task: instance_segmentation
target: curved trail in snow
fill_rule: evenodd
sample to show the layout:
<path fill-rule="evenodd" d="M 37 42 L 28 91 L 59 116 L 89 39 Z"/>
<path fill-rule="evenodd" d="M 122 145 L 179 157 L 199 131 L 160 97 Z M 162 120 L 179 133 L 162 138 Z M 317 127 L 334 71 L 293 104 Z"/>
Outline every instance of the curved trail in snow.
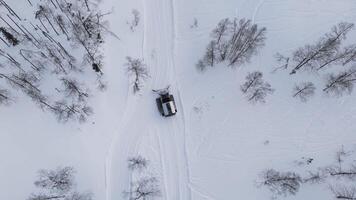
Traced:
<path fill-rule="evenodd" d="M 108 154 L 106 162 L 107 200 L 113 200 L 122 199 L 122 191 L 129 188 L 129 184 L 131 177 L 127 169 L 127 158 L 131 156 L 139 154 L 139 142 L 142 137 L 150 133 L 154 135 L 158 145 L 157 149 L 160 159 L 154 162 L 160 162 L 162 178 L 161 182 L 162 192 L 162 198 L 169 200 L 190 200 L 191 198 L 188 161 L 185 142 L 186 129 L 182 99 L 179 90 L 176 71 L 174 63 L 175 35 L 174 0 L 156 0 L 146 1 L 142 1 L 144 10 L 143 18 L 144 28 L 142 48 L 142 52 L 145 63 L 149 68 L 151 79 L 147 81 L 146 86 L 140 95 L 128 97 L 128 106 L 125 112 L 123 121 L 118 132 L 114 138 Z M 150 90 L 162 88 L 168 85 L 172 86 L 170 88 L 171 93 L 175 95 L 178 112 L 176 116 L 169 118 L 163 118 L 157 113 L 154 102 L 156 97 Z"/>

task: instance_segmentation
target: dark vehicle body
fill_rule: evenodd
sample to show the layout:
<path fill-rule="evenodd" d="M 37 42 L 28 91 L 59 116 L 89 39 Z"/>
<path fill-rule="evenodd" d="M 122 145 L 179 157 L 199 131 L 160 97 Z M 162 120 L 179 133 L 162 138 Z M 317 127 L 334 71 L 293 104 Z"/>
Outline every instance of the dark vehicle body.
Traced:
<path fill-rule="evenodd" d="M 164 93 L 166 94 L 161 94 L 160 97 L 157 98 L 156 101 L 158 109 L 162 116 L 167 117 L 169 117 L 175 115 L 177 112 L 177 110 L 173 95 L 172 95 L 168 93 Z"/>

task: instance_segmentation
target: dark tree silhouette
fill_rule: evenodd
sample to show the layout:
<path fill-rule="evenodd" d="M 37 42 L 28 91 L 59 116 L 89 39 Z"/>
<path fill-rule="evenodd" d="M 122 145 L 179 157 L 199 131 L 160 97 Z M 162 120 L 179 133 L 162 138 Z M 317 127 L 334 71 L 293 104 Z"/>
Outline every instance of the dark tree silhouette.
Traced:
<path fill-rule="evenodd" d="M 0 31 L 8 42 L 12 45 L 15 46 L 19 43 L 19 41 L 14 34 L 10 33 L 5 27 L 0 27 Z"/>
<path fill-rule="evenodd" d="M 300 186 L 302 182 L 302 178 L 297 174 L 293 172 L 279 172 L 273 169 L 269 169 L 264 171 L 261 175 L 261 179 L 262 179 L 261 185 L 266 187 L 275 195 L 281 195 L 285 196 L 290 195 L 295 195 L 299 190 Z"/>
<path fill-rule="evenodd" d="M 39 189 L 38 193 L 31 194 L 28 200 L 48 200 L 52 199 L 57 200 L 92 200 L 92 193 L 80 193 L 76 191 L 74 179 L 74 175 L 75 171 L 72 167 L 64 167 L 62 168 L 58 168 L 54 170 L 40 170 L 38 173 L 38 180 L 34 181 L 35 186 Z"/>
<path fill-rule="evenodd" d="M 128 168 L 131 170 L 142 170 L 147 168 L 149 161 L 145 158 L 139 155 L 139 156 L 129 158 L 128 161 Z"/>
<path fill-rule="evenodd" d="M 265 36 L 266 32 L 266 28 L 259 28 L 256 24 L 252 24 L 251 20 L 241 19 L 240 20 L 236 19 L 231 20 L 227 18 L 220 21 L 215 29 L 212 31 L 211 36 L 213 40 L 209 43 L 207 47 L 206 52 L 202 59 L 198 61 L 197 66 L 200 70 L 205 68 L 205 66 L 214 66 L 214 64 L 222 62 L 227 61 L 228 66 L 235 67 L 243 64 L 250 61 L 251 57 L 256 54 L 261 47 L 264 46 Z"/>
<path fill-rule="evenodd" d="M 326 85 L 323 90 L 325 93 L 329 94 L 333 94 L 337 96 L 340 96 L 346 93 L 349 94 L 352 92 L 354 85 L 356 81 L 356 68 L 353 68 L 347 71 L 341 72 L 335 75 L 336 74 L 330 74 L 327 76 Z"/>
<path fill-rule="evenodd" d="M 336 199 L 352 200 L 356 200 L 356 188 L 351 186 L 352 187 L 342 186 L 331 186 L 331 190 L 335 196 Z"/>
<path fill-rule="evenodd" d="M 127 72 L 130 75 L 134 75 L 133 88 L 134 93 L 138 92 L 142 89 L 144 81 L 149 77 L 149 73 L 146 67 L 146 66 L 141 59 L 135 59 L 130 57 L 126 57 L 127 61 L 125 64 Z"/>
<path fill-rule="evenodd" d="M 130 186 L 130 188 L 128 191 L 124 191 L 124 196 L 128 197 L 129 199 L 130 200 L 146 200 L 153 199 L 160 196 L 161 194 L 160 186 L 159 184 L 159 180 L 155 177 L 151 175 L 146 175 L 149 174 L 153 174 L 148 171 L 148 167 L 149 161 L 145 158 L 141 156 L 135 156 L 137 157 L 132 157 L 128 159 L 128 169 L 131 170 L 132 175 L 135 179 L 131 180 Z"/>
<path fill-rule="evenodd" d="M 10 92 L 6 89 L 0 88 L 0 105 L 3 104 L 9 104 L 11 101 Z"/>
<path fill-rule="evenodd" d="M 340 51 L 340 47 L 343 40 L 345 39 L 348 32 L 354 28 L 354 24 L 345 22 L 342 22 L 332 28 L 331 32 L 326 34 L 315 43 L 317 44 L 309 44 L 296 50 L 293 54 L 292 59 L 295 64 L 290 74 L 294 74 L 301 69 L 306 69 L 317 70 L 322 68 L 333 63 L 344 60 L 344 58 L 354 54 L 355 50 L 354 48 L 348 49 L 348 48 L 343 51 Z"/>
<path fill-rule="evenodd" d="M 262 72 L 257 71 L 250 73 L 246 76 L 246 82 L 240 87 L 241 91 L 245 94 L 249 102 L 259 102 L 264 103 L 265 101 L 265 97 L 269 94 L 273 93 L 274 91 L 275 90 L 271 88 L 271 85 L 263 80 L 263 76 Z"/>
<path fill-rule="evenodd" d="M 0 84 L 10 86 L 1 90 L 0 105 L 7 105 L 15 99 L 14 95 L 19 91 L 25 94 L 44 110 L 52 112 L 61 122 L 74 121 L 84 122 L 93 112 L 87 102 L 92 95 L 93 88 L 97 88 L 101 91 L 105 90 L 106 86 L 103 80 L 103 56 L 101 50 L 106 34 L 110 34 L 116 37 L 108 28 L 107 22 L 104 18 L 106 14 L 102 14 L 98 7 L 99 0 L 42 0 L 26 1 L 31 5 L 28 9 L 32 10 L 33 16 L 19 16 L 5 1 L 0 0 L 0 9 L 3 13 L 0 19 L 3 23 L 0 29 L 2 45 L 6 45 L 6 49 L 0 49 Z"/>
<path fill-rule="evenodd" d="M 135 182 L 131 183 L 131 188 L 132 190 L 128 193 L 129 197 L 130 195 L 129 200 L 141 200 L 152 199 L 161 195 L 161 192 L 159 188 L 158 180 L 154 177 L 144 177 Z"/>
<path fill-rule="evenodd" d="M 293 95 L 291 95 L 295 98 L 297 98 L 304 102 L 306 102 L 309 98 L 313 96 L 315 92 L 315 88 L 316 89 L 313 83 L 311 82 L 303 82 L 297 85 L 293 88 Z"/>

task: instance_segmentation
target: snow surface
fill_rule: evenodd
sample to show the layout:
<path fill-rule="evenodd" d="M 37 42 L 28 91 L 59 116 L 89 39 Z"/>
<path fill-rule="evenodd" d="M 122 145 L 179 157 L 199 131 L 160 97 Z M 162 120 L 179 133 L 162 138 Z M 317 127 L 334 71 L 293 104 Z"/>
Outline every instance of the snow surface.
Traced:
<path fill-rule="evenodd" d="M 19 98 L 18 104 L 8 107 L 0 107 L 0 199 L 25 199 L 34 189 L 33 183 L 38 169 L 70 165 L 77 169 L 78 186 L 80 190 L 93 190 L 96 199 L 116 200 L 123 199 L 122 191 L 128 189 L 131 176 L 127 168 L 127 157 L 140 154 L 148 158 L 154 172 L 159 178 L 162 188 L 162 199 L 173 200 L 194 200 L 269 199 L 270 194 L 266 189 L 256 187 L 255 181 L 262 170 L 270 167 L 282 170 L 298 169 L 293 161 L 307 156 L 315 159 L 312 169 L 332 161 L 335 151 L 342 145 L 350 147 L 356 145 L 356 94 L 339 98 L 328 98 L 319 93 L 306 104 L 291 98 L 291 89 L 300 76 L 289 76 L 286 71 L 275 74 L 270 73 L 275 63 L 273 56 L 276 52 L 289 53 L 299 46 L 315 41 L 334 25 L 341 21 L 356 22 L 356 2 L 352 0 L 160 0 L 103 0 L 102 9 L 114 11 L 108 17 L 113 31 L 119 35 L 120 41 L 109 37 L 105 47 L 106 63 L 105 73 L 109 86 L 108 91 L 97 95 L 91 102 L 95 107 L 95 114 L 85 125 L 71 124 L 58 124 L 50 114 L 42 112 L 26 98 Z M 252 62 L 234 70 L 221 65 L 202 73 L 195 70 L 195 64 L 202 55 L 209 40 L 210 31 L 215 27 L 219 20 L 228 17 L 249 18 L 259 25 L 267 27 L 268 31 L 266 45 Z M 277 92 L 267 98 L 267 104 L 250 105 L 238 89 L 246 74 L 254 70 L 261 70 Z M 123 65 L 127 56 L 144 59 L 150 71 L 150 77 L 140 95 L 133 95 Z M 162 88 L 169 84 L 177 102 L 178 114 L 171 118 L 162 118 L 156 110 L 152 89 Z M 298 194 L 288 199 L 333 199 L 327 187 L 303 187 Z M 141 14 L 141 22 L 133 34 L 126 23 L 131 20 L 131 9 L 137 9 Z M 348 41 L 356 41 L 355 29 L 349 36 Z M 11 5 L 19 1 L 18 8 L 26 9 L 20 0 L 12 0 Z M 199 27 L 191 28 L 195 18 Z"/>

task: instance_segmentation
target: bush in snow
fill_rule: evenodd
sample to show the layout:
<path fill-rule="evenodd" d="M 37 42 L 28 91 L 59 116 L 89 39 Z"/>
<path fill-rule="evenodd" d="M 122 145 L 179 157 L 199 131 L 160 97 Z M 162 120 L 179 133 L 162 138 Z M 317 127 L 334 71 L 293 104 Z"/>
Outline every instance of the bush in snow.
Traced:
<path fill-rule="evenodd" d="M 134 93 L 138 92 L 142 89 L 144 81 L 149 77 L 149 73 L 146 67 L 146 66 L 141 59 L 135 59 L 130 57 L 126 57 L 127 61 L 127 63 L 125 63 L 126 69 L 128 74 L 134 77 L 133 83 L 133 91 Z"/>
<path fill-rule="evenodd" d="M 97 87 L 102 90 L 105 86 L 102 80 L 102 61 L 103 57 L 101 50 L 105 34 L 109 33 L 107 22 L 103 19 L 105 15 L 100 13 L 97 0 L 45 0 L 47 1 L 33 0 L 28 2 L 29 6 L 28 11 L 34 16 L 19 16 L 10 5 L 3 1 L 1 11 L 8 14 L 0 16 L 3 25 L 0 29 L 0 38 L 6 49 L 0 48 L 0 83 L 2 87 L 0 93 L 0 104 L 8 103 L 12 98 L 13 93 L 21 92 L 31 99 L 44 110 L 52 112 L 60 121 L 65 122 L 72 120 L 85 121 L 92 112 L 92 108 L 87 103 L 93 88 Z"/>
<path fill-rule="evenodd" d="M 249 61 L 253 55 L 257 54 L 258 50 L 263 46 L 264 46 L 266 30 L 264 27 L 260 28 L 250 20 L 242 19 L 235 19 L 231 20 L 227 18 L 220 21 L 215 29 L 212 31 L 211 36 L 213 40 L 209 42 L 205 54 L 201 60 L 199 60 L 197 65 L 198 69 L 203 70 L 208 66 L 213 66 L 217 63 L 223 62 L 227 62 L 228 66 L 235 67 L 243 64 Z"/>
<path fill-rule="evenodd" d="M 31 194 L 28 200 L 47 200 L 51 199 L 66 200 L 92 200 L 92 193 L 81 193 L 77 192 L 75 188 L 74 176 L 75 170 L 71 167 L 65 167 L 61 168 L 58 168 L 54 170 L 40 170 L 38 173 L 38 179 L 33 183 L 39 190 L 39 192 Z"/>
<path fill-rule="evenodd" d="M 275 90 L 271 88 L 271 85 L 263 80 L 263 76 L 262 72 L 256 71 L 255 72 L 249 73 L 246 77 L 246 81 L 240 88 L 241 90 L 245 95 L 250 102 L 265 102 L 265 97 L 269 94 L 273 93 L 274 91 Z"/>

